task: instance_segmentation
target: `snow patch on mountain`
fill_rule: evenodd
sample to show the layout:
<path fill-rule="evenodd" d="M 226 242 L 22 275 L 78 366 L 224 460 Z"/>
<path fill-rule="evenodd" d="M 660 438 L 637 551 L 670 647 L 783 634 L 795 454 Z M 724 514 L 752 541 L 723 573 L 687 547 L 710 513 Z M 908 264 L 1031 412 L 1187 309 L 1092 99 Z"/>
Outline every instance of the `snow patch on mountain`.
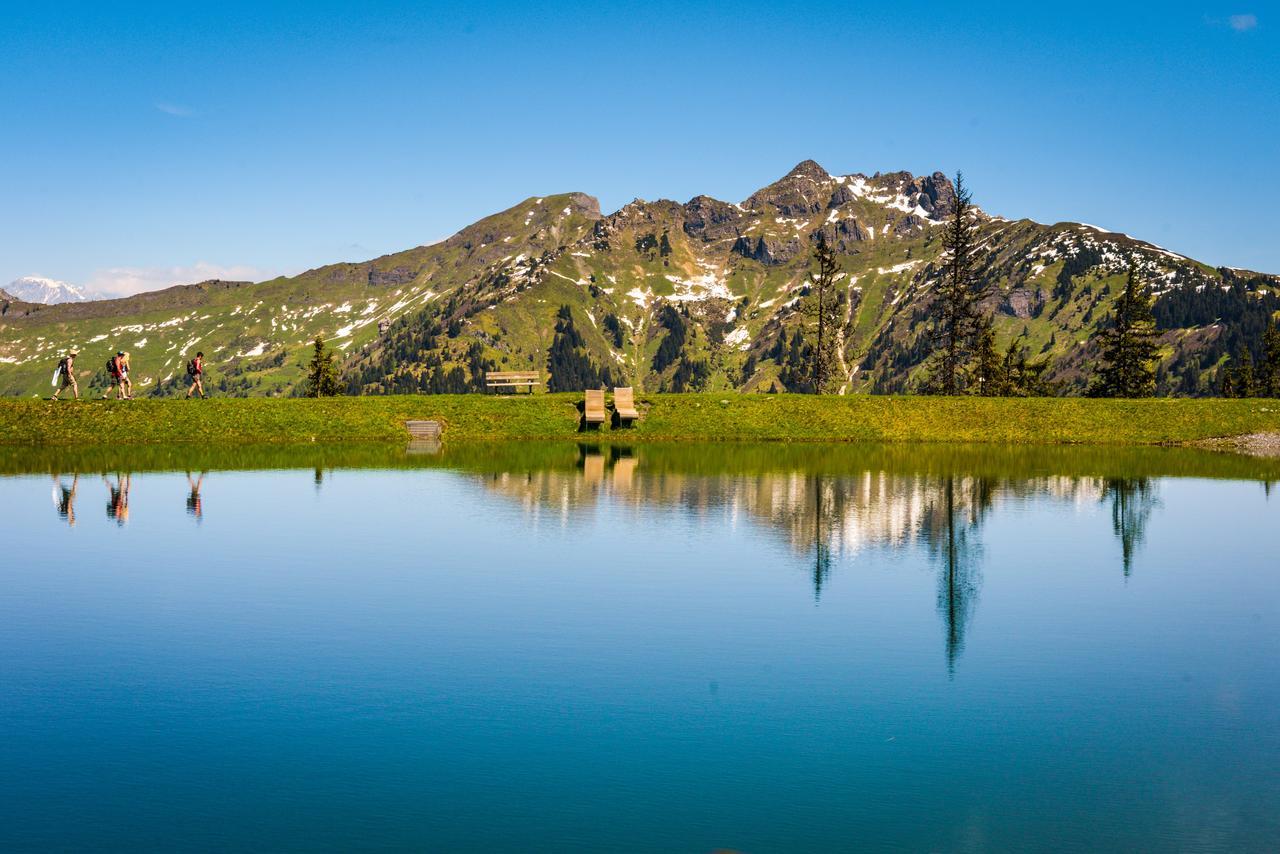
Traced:
<path fill-rule="evenodd" d="M 84 302 L 93 298 L 84 290 L 69 283 L 45 277 L 35 276 L 26 276 L 14 280 L 3 288 L 17 299 L 27 302 L 49 305 L 68 302 Z"/>

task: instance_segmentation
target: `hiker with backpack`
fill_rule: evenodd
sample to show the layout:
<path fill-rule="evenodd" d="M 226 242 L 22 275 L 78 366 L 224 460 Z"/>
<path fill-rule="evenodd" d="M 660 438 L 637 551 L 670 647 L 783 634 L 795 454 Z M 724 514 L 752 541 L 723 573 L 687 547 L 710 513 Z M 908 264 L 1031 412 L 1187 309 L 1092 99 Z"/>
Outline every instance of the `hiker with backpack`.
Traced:
<path fill-rule="evenodd" d="M 132 385 L 130 377 L 130 355 L 127 351 L 118 356 L 120 390 L 125 399 L 132 400 Z"/>
<path fill-rule="evenodd" d="M 52 400 L 56 401 L 64 389 L 71 388 L 74 398 L 78 400 L 78 386 L 74 372 L 74 360 L 78 354 L 78 350 L 72 349 L 59 361 L 53 377 L 53 384 L 58 388 L 53 392 Z"/>
<path fill-rule="evenodd" d="M 203 385 L 203 376 L 204 370 L 203 359 L 204 355 L 203 352 L 197 352 L 196 357 L 188 362 L 187 367 L 187 373 L 190 383 L 186 397 L 190 399 L 193 393 L 198 390 L 202 399 L 206 397 Z"/>
<path fill-rule="evenodd" d="M 108 377 L 108 389 L 103 395 L 102 400 L 108 399 L 112 391 L 116 391 L 119 399 L 124 399 L 125 394 L 124 389 L 122 360 L 125 354 L 120 350 L 106 362 L 106 369 Z"/>

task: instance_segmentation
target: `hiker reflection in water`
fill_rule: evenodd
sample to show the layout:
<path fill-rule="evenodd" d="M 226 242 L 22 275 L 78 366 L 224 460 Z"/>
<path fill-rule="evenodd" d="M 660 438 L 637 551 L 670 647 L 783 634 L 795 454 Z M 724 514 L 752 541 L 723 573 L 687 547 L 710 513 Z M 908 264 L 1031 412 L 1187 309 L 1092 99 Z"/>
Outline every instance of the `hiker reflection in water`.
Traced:
<path fill-rule="evenodd" d="M 68 525 L 74 527 L 76 521 L 74 507 L 74 502 L 78 485 L 78 474 L 73 475 L 72 483 L 69 488 L 63 483 L 60 474 L 54 474 L 54 501 L 59 517 L 67 521 Z"/>
<path fill-rule="evenodd" d="M 187 477 L 190 488 L 190 492 L 187 499 L 186 508 L 189 515 L 193 516 L 198 523 L 202 522 L 203 510 L 201 492 L 200 492 L 205 474 L 202 471 L 194 481 L 189 471 Z"/>
<path fill-rule="evenodd" d="M 119 526 L 123 526 L 128 520 L 129 514 L 129 493 L 131 474 L 116 474 L 116 484 L 112 485 L 109 479 L 104 475 L 103 480 L 110 492 L 110 498 L 106 510 L 108 518 L 114 520 Z"/>

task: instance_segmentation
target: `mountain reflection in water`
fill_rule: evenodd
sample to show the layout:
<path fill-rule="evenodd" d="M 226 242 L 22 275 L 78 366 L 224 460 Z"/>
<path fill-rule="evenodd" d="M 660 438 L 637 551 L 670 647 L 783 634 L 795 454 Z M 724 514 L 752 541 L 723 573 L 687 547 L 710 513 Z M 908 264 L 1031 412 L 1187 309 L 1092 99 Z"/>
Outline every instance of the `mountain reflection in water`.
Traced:
<path fill-rule="evenodd" d="M 530 516 L 540 519 L 553 512 L 563 526 L 576 513 L 589 512 L 604 500 L 636 509 L 673 504 L 705 522 L 735 525 L 744 519 L 783 538 L 797 556 L 804 556 L 815 599 L 820 597 L 837 561 L 850 559 L 862 550 L 897 548 L 923 544 L 936 565 L 938 576 L 938 612 L 943 624 L 948 668 L 952 668 L 963 650 L 966 628 L 976 609 L 982 582 L 982 523 L 1003 503 L 1044 499 L 1072 506 L 1109 504 L 1123 574 L 1128 577 L 1152 513 L 1159 503 L 1155 481 L 1146 477 L 1052 476 L 1027 477 L 866 471 L 842 476 L 794 471 L 706 475 L 663 470 L 647 473 L 635 449 L 581 445 L 574 470 L 501 471 L 482 476 L 487 488 L 518 503 Z"/>
<path fill-rule="evenodd" d="M 0 448 L 3 559 L 0 563 L 0 726 L 13 735 L 0 750 L 0 850 L 173 847 L 458 850 L 847 850 L 852 837 L 869 849 L 1272 850 L 1279 831 L 1280 692 L 1274 542 L 1280 462 L 1176 449 L 769 445 L 637 445 L 595 444 L 445 445 L 432 452 L 385 446 Z"/>

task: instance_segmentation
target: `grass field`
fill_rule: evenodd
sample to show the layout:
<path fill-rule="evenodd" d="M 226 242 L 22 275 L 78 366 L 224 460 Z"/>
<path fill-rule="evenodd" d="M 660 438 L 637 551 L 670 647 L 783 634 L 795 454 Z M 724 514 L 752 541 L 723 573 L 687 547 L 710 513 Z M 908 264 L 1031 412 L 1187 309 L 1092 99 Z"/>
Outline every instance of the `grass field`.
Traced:
<path fill-rule="evenodd" d="M 966 443 L 1141 445 L 1172 444 L 1257 433 L 1280 433 L 1280 401 L 1203 399 L 1103 400 L 1076 398 L 1012 399 L 866 396 L 822 397 L 798 395 L 656 394 L 639 397 L 642 419 L 632 427 L 604 426 L 601 436 L 630 441 L 961 442 Z M 437 419 L 443 422 L 446 442 L 580 438 L 580 394 L 546 394 L 518 396 L 458 395 L 304 399 L 247 399 L 92 401 L 0 400 L 0 443 L 12 445 L 123 445 L 169 443 L 274 443 L 406 440 L 405 419 Z"/>

